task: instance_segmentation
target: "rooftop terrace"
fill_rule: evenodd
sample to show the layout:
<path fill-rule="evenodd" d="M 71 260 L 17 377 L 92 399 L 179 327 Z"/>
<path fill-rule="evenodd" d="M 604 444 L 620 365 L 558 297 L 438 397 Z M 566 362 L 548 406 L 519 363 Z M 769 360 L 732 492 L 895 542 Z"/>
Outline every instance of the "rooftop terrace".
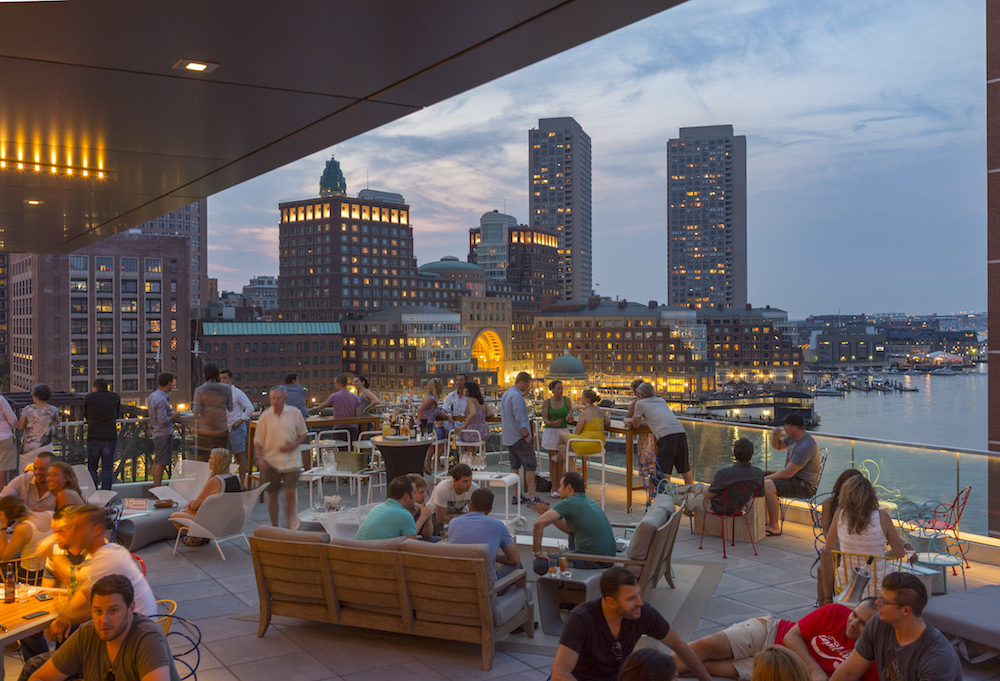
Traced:
<path fill-rule="evenodd" d="M 227 560 L 223 561 L 214 547 L 180 548 L 174 557 L 171 542 L 162 541 L 136 551 L 146 563 L 149 580 L 157 597 L 177 600 L 178 614 L 197 623 L 204 637 L 197 677 L 202 681 L 261 681 L 279 678 L 283 681 L 319 681 L 327 679 L 368 679 L 418 681 L 467 681 L 473 679 L 503 679 L 507 681 L 546 681 L 553 661 L 550 655 L 519 651 L 528 640 L 525 635 L 510 635 L 498 647 L 491 672 L 482 671 L 480 649 L 475 645 L 377 633 L 276 617 L 263 639 L 256 636 L 258 599 L 250 552 L 241 540 L 222 544 Z M 808 574 L 815 555 L 810 528 L 788 522 L 783 535 L 759 541 L 757 557 L 746 543 L 727 548 L 728 559 L 722 560 L 721 539 L 706 537 L 704 549 L 698 550 L 700 536 L 691 534 L 686 521 L 681 525 L 673 555 L 678 572 L 688 563 L 721 566 L 725 569 L 697 622 L 686 611 L 669 617 L 688 640 L 717 631 L 732 623 L 767 612 L 792 620 L 811 612 L 815 596 L 815 581 Z M 1000 583 L 1000 567 L 975 562 L 967 572 L 968 588 Z M 1000 681 L 1000 659 L 975 665 L 963 663 L 964 678 L 971 681 Z M 608 490 L 607 513 L 612 520 L 626 521 L 624 487 L 611 485 Z M 680 594 L 681 584 L 675 593 L 663 582 L 656 588 L 654 599 L 668 604 Z M 258 524 L 268 522 L 265 504 L 257 504 L 247 528 L 249 534 Z M 7 678 L 17 678 L 21 662 L 9 650 L 5 662 Z M 960 577 L 949 577 L 949 590 L 962 589 Z M 299 499 L 304 510 L 309 495 L 300 492 Z M 342 490 L 346 506 L 355 502 Z"/>

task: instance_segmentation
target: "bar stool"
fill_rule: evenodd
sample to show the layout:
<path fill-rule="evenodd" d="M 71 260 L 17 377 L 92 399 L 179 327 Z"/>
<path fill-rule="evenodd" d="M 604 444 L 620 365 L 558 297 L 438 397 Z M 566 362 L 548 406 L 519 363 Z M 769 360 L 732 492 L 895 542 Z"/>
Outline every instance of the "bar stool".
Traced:
<path fill-rule="evenodd" d="M 364 450 L 368 452 L 368 468 L 371 470 L 372 476 L 369 480 L 369 503 L 371 503 L 372 493 L 373 488 L 386 488 L 385 471 L 385 467 L 381 457 L 381 453 L 374 445 L 371 438 L 382 434 L 382 430 L 372 430 L 370 431 L 364 431 L 358 434 L 358 438 L 353 443 L 354 450 L 357 454 L 361 454 Z"/>
<path fill-rule="evenodd" d="M 587 460 L 593 458 L 599 458 L 601 462 L 601 505 L 602 511 L 605 507 L 606 497 L 606 445 L 604 441 L 596 438 L 574 438 L 569 440 L 567 448 L 569 453 L 571 452 L 580 459 L 582 473 L 585 483 L 587 480 Z M 600 451 L 592 454 L 580 454 L 575 450 L 574 445 L 581 443 L 594 443 L 600 446 Z"/>

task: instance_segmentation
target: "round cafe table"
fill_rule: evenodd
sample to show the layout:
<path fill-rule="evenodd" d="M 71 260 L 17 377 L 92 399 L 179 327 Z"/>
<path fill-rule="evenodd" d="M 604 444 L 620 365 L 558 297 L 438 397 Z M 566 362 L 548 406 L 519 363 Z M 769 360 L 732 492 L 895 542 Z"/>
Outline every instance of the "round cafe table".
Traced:
<path fill-rule="evenodd" d="M 381 436 L 375 436 L 371 438 L 373 445 L 378 448 L 386 467 L 386 479 L 390 482 L 397 477 L 411 473 L 423 474 L 425 458 L 428 450 L 436 441 L 436 437 L 432 435 L 413 439 L 398 440 Z"/>

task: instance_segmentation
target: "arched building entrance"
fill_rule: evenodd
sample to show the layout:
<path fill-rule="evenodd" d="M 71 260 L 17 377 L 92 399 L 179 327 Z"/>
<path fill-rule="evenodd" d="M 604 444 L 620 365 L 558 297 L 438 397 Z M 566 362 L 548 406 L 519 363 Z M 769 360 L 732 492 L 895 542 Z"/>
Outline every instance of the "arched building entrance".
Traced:
<path fill-rule="evenodd" d="M 506 354 L 503 339 L 495 329 L 487 328 L 479 331 L 473 342 L 472 356 L 478 363 L 478 370 L 492 370 L 497 372 L 498 377 L 502 380 Z"/>

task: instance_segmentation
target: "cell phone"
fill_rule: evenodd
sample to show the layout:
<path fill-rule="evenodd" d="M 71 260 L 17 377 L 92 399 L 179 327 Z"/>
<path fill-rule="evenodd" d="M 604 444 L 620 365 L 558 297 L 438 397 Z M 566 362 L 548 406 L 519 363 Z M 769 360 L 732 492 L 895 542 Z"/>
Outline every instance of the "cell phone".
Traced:
<path fill-rule="evenodd" d="M 39 592 L 34 595 L 35 598 L 40 601 L 44 601 L 49 600 L 53 598 L 53 594 L 46 592 Z"/>
<path fill-rule="evenodd" d="M 43 616 L 48 614 L 48 611 L 37 611 L 23 616 L 23 619 L 28 620 Z"/>

